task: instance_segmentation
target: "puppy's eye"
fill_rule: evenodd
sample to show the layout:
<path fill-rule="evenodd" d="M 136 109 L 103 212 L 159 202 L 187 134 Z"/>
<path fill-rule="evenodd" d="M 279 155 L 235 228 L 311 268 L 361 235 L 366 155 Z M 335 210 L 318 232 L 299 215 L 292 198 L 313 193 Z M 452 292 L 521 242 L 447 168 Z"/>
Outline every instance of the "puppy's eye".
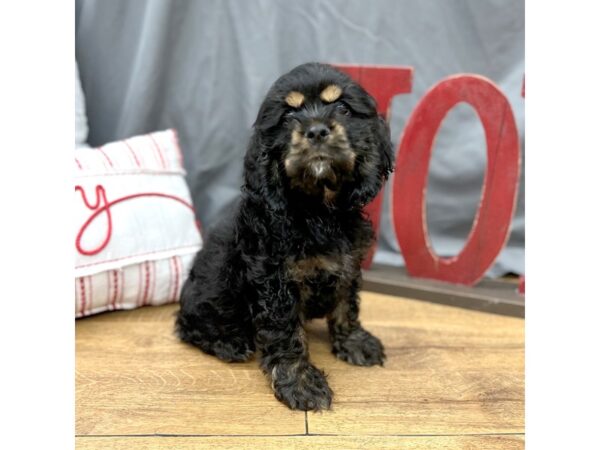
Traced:
<path fill-rule="evenodd" d="M 344 104 L 343 103 L 339 103 L 336 107 L 336 112 L 342 115 L 349 116 L 351 113 L 350 109 Z"/>
<path fill-rule="evenodd" d="M 284 113 L 284 118 L 289 119 L 293 118 L 296 112 L 295 110 L 289 110 Z"/>

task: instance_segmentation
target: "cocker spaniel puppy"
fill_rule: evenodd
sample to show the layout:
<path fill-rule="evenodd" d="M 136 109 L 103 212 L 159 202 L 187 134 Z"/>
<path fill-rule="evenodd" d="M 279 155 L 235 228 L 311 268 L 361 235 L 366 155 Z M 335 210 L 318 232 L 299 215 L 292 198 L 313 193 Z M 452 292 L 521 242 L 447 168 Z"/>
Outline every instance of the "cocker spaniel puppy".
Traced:
<path fill-rule="evenodd" d="M 374 99 L 348 76 L 328 65 L 309 63 L 297 67 L 277 80 L 269 91 L 259 110 L 245 158 L 242 198 L 232 217 L 219 224 L 207 237 L 204 247 L 198 254 L 182 290 L 176 328 L 179 338 L 225 361 L 245 361 L 259 349 L 261 368 L 269 378 L 276 397 L 292 409 L 317 410 L 331 407 L 332 394 L 324 373 L 310 362 L 303 324 L 310 319 L 326 317 L 333 353 L 341 360 L 360 366 L 382 365 L 386 355 L 380 340 L 364 329 L 359 320 L 360 266 L 375 236 L 361 209 L 376 196 L 392 169 L 392 155 L 389 127 L 377 113 Z"/>

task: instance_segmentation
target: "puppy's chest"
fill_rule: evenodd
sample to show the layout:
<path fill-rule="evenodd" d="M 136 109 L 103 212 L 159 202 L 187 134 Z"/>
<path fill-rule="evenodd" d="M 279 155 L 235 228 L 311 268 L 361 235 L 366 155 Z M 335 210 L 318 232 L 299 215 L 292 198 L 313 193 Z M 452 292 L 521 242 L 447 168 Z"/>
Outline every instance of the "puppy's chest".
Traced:
<path fill-rule="evenodd" d="M 287 259 L 287 273 L 290 280 L 295 283 L 299 296 L 302 318 L 309 319 L 323 317 L 334 309 L 338 301 L 339 294 L 344 291 L 343 287 L 349 286 L 358 269 L 356 268 L 357 260 L 350 254 L 336 254 L 332 255 L 321 255 L 298 259 Z"/>
<path fill-rule="evenodd" d="M 355 255 L 348 253 L 343 254 L 336 254 L 318 255 L 301 258 L 289 258 L 286 262 L 286 271 L 288 276 L 291 281 L 298 283 L 306 289 L 309 288 L 312 290 L 316 288 L 334 287 L 339 284 L 349 282 L 355 272 L 357 263 Z"/>

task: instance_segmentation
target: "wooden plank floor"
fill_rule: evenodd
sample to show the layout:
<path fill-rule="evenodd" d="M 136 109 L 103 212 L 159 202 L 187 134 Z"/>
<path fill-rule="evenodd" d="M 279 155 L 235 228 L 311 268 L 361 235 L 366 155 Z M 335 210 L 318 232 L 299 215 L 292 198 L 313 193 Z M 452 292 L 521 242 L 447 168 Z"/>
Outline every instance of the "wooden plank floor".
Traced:
<path fill-rule="evenodd" d="M 311 358 L 318 367 L 324 368 L 335 394 L 332 410 L 318 413 L 291 411 L 276 400 L 255 359 L 244 364 L 226 364 L 178 341 L 172 333 L 176 305 L 105 314 L 76 321 L 76 442 L 79 449 L 225 448 L 298 449 L 393 449 L 519 449 L 524 447 L 524 320 L 366 292 L 362 292 L 362 324 L 383 340 L 388 357 L 385 367 L 365 368 L 354 367 L 335 359 L 331 354 L 324 321 L 314 321 L 308 331 Z"/>

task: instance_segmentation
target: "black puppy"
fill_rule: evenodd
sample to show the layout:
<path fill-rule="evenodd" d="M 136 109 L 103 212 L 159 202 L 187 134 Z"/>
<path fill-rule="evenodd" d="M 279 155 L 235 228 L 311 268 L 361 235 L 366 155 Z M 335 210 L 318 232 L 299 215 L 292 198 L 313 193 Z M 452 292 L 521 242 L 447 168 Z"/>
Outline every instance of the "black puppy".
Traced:
<path fill-rule="evenodd" d="M 361 278 L 360 265 L 373 240 L 373 229 L 362 213 L 362 207 L 374 198 L 392 169 L 392 155 L 389 128 L 377 113 L 375 101 L 352 79 L 329 65 L 309 63 L 297 67 L 277 80 L 269 91 L 260 109 L 246 156 L 241 201 L 232 218 L 223 222 L 208 236 L 203 249 L 199 252 L 182 291 L 176 329 L 180 338 L 225 361 L 245 361 L 258 349 L 261 353 L 260 367 L 269 376 L 276 397 L 292 409 L 315 410 L 330 407 L 332 395 L 324 374 L 310 362 L 303 324 L 313 318 L 326 317 L 334 354 L 348 363 L 364 366 L 382 365 L 385 357 L 381 341 L 362 328 L 358 319 Z"/>

